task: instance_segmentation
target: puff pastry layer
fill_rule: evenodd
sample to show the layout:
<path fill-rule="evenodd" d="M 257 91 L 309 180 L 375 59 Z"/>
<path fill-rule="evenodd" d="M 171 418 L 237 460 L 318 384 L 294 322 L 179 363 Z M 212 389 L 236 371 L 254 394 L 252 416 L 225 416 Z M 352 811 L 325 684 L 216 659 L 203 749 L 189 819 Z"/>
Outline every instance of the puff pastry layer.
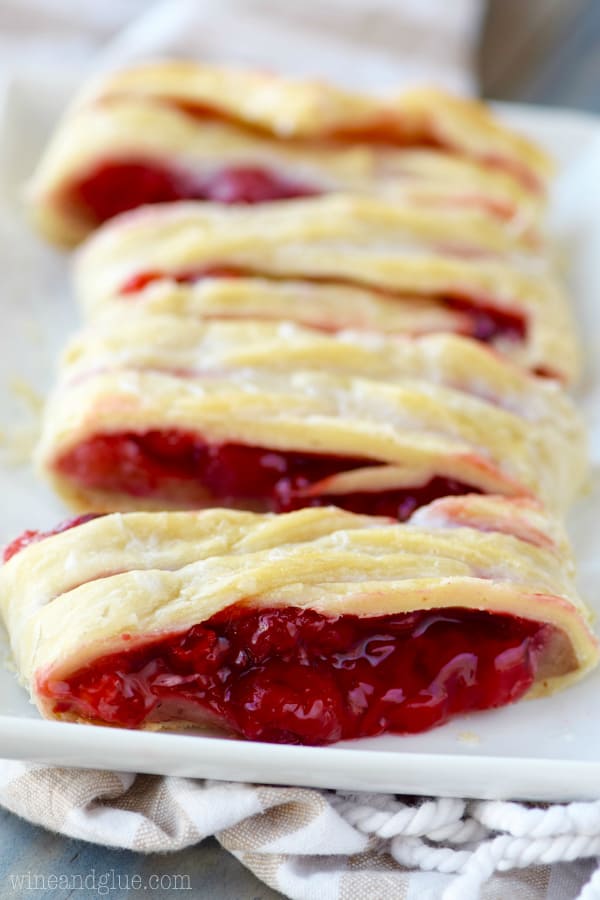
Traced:
<path fill-rule="evenodd" d="M 440 500 L 418 511 L 406 526 L 325 507 L 276 516 L 216 509 L 202 512 L 115 514 L 91 520 L 21 548 L 0 570 L 0 603 L 20 676 L 45 717 L 144 728 L 215 725 L 255 739 L 301 743 L 320 743 L 389 731 L 421 731 L 466 710 L 502 705 L 522 697 L 546 694 L 572 683 L 597 663 L 598 648 L 589 626 L 587 610 L 576 594 L 567 542 L 560 526 L 531 501 L 472 496 Z"/>
<path fill-rule="evenodd" d="M 30 196 L 34 218 L 50 239 L 74 244 L 102 220 L 143 203 L 187 199 L 250 202 L 334 191 L 381 192 L 388 196 L 442 207 L 455 204 L 478 207 L 525 230 L 537 224 L 550 163 L 539 149 L 495 121 L 482 105 L 428 90 L 412 91 L 396 98 L 379 99 L 354 94 L 317 82 L 296 82 L 260 73 L 174 61 L 143 66 L 108 75 L 87 88 L 63 120 L 31 183 Z"/>
<path fill-rule="evenodd" d="M 578 488 L 586 467 L 582 427 L 571 403 L 556 383 L 528 375 L 479 343 L 453 335 L 389 339 L 347 333 L 332 337 L 287 323 L 245 322 L 200 322 L 132 311 L 129 316 L 99 318 L 66 351 L 60 382 L 48 404 L 36 459 L 61 495 L 76 508 L 104 510 L 209 505 L 220 502 L 250 508 L 280 510 L 332 502 L 356 512 L 406 516 L 417 506 L 441 495 L 471 491 L 538 497 L 556 509 L 564 508 Z"/>
<path fill-rule="evenodd" d="M 373 199 L 338 195 L 248 208 L 225 208 L 210 204 L 181 203 L 150 207 L 119 217 L 99 230 L 80 252 L 76 272 L 77 292 L 89 314 L 111 305 L 142 303 L 167 296 L 167 308 L 192 310 L 199 315 L 243 315 L 250 309 L 254 316 L 268 318 L 282 314 L 332 331 L 341 326 L 347 307 L 347 326 L 354 327 L 362 320 L 370 329 L 389 331 L 407 326 L 414 334 L 448 326 L 491 343 L 521 365 L 571 381 L 578 373 L 578 349 L 568 305 L 546 253 L 476 214 L 459 211 L 440 213 L 414 206 L 399 207 Z M 205 284 L 221 277 L 229 280 L 226 287 Z M 417 303 L 424 299 L 421 321 Z M 431 321 L 435 309 L 440 320 Z"/>

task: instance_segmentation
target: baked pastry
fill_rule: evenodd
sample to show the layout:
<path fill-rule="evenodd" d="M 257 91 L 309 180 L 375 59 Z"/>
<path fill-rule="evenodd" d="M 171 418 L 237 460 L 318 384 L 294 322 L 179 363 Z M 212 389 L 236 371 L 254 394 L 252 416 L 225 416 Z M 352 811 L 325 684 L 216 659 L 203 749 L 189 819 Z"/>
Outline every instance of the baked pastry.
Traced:
<path fill-rule="evenodd" d="M 474 491 L 539 498 L 558 510 L 573 498 L 586 469 L 582 427 L 569 399 L 555 382 L 532 377 L 475 341 L 452 335 L 389 339 L 353 334 L 331 336 L 283 322 L 196 322 L 182 318 L 136 313 L 134 308 L 128 315 L 100 317 L 67 349 L 60 381 L 47 406 L 37 461 L 57 490 L 75 508 L 102 510 L 228 505 L 279 511 L 331 502 L 356 512 L 406 517 L 414 508 L 440 496 Z"/>
<path fill-rule="evenodd" d="M 107 75 L 90 86 L 67 114 L 43 158 L 29 188 L 33 217 L 51 240 L 73 244 L 101 222 L 124 210 L 148 203 L 192 199 L 232 203 L 249 203 L 337 191 L 381 194 L 436 206 L 457 205 L 480 208 L 522 230 L 536 227 L 551 164 L 539 149 L 495 121 L 482 105 L 429 90 L 412 91 L 396 98 L 380 99 L 354 94 L 317 82 L 292 81 L 262 73 L 173 61 L 146 65 Z"/>
<path fill-rule="evenodd" d="M 0 602 L 19 674 L 44 717 L 133 728 L 215 727 L 262 741 L 315 744 L 383 733 L 424 731 L 462 712 L 500 706 L 527 696 L 546 695 L 579 679 L 598 662 L 598 649 L 584 604 L 576 594 L 569 550 L 560 526 L 531 501 L 471 496 L 440 500 L 418 511 L 406 526 L 325 507 L 275 516 L 215 509 L 202 512 L 116 514 L 86 521 L 52 536 L 29 533 L 7 549 L 0 575 Z"/>
<path fill-rule="evenodd" d="M 350 329 L 389 336 L 402 335 L 416 336 L 437 333 L 472 334 L 474 325 L 471 313 L 425 297 L 403 295 L 402 301 L 361 287 L 311 283 L 294 279 L 281 281 L 258 277 L 240 277 L 223 273 L 217 277 L 206 277 L 194 282 L 183 283 L 170 278 L 156 278 L 132 294 L 117 292 L 99 302 L 91 301 L 87 309 L 90 318 L 100 315 L 127 315 L 131 309 L 146 313 L 174 315 L 196 321 L 235 320 L 278 322 L 291 321 L 330 334 Z"/>
<path fill-rule="evenodd" d="M 312 294 L 311 325 L 323 296 L 321 328 L 334 331 L 341 324 L 346 306 L 341 290 L 349 287 L 347 325 L 352 328 L 366 311 L 367 325 L 389 331 L 403 319 L 394 319 L 393 304 L 401 307 L 406 300 L 413 333 L 428 330 L 433 303 L 457 329 L 492 344 L 520 364 L 540 373 L 572 381 L 578 372 L 578 350 L 569 308 L 544 247 L 533 247 L 519 235 L 514 236 L 487 218 L 460 210 L 442 213 L 413 206 L 398 207 L 374 198 L 334 196 L 268 204 L 250 208 L 228 208 L 211 204 L 181 203 L 147 207 L 119 217 L 99 230 L 80 251 L 76 271 L 76 289 L 89 315 L 116 303 L 135 305 L 151 287 L 153 295 L 172 292 L 176 282 L 200 300 L 188 304 L 202 315 L 205 280 L 224 278 L 241 280 L 231 314 L 250 308 L 256 317 L 270 317 L 285 305 L 288 319 L 307 320 L 303 310 L 307 294 Z M 419 328 L 417 304 L 424 298 L 423 325 Z M 261 297 L 265 280 L 272 282 L 262 305 Z M 372 304 L 365 306 L 365 294 L 371 294 Z"/>

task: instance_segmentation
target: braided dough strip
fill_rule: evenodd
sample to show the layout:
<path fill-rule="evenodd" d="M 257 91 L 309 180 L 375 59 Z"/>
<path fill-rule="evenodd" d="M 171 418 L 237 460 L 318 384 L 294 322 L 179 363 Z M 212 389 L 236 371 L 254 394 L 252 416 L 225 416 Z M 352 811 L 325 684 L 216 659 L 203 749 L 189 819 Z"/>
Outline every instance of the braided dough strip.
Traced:
<path fill-rule="evenodd" d="M 211 204 L 179 203 L 147 207 L 117 218 L 101 228 L 79 253 L 75 274 L 77 293 L 88 314 L 140 300 L 163 284 L 162 295 L 176 291 L 184 307 L 209 316 L 220 306 L 224 314 L 239 315 L 249 306 L 256 317 L 271 317 L 285 311 L 287 319 L 319 319 L 322 328 L 335 330 L 343 320 L 347 290 L 347 327 L 353 327 L 361 316 L 369 328 L 389 331 L 406 326 L 415 332 L 431 329 L 432 300 L 447 317 L 445 323 L 459 331 L 465 327 L 465 311 L 446 308 L 445 299 L 467 301 L 475 311 L 488 308 L 523 317 L 526 330 L 524 341 L 497 335 L 493 344 L 523 366 L 555 373 L 570 382 L 578 375 L 579 355 L 570 308 L 545 253 L 523 246 L 522 240 L 477 214 L 458 211 L 440 213 L 414 206 L 399 207 L 367 197 L 331 196 L 306 200 L 285 201 L 248 208 L 226 208 Z M 220 269 L 225 276 L 232 269 L 239 274 L 237 287 L 212 287 L 202 281 Z M 174 286 L 174 280 L 201 277 L 198 283 Z M 229 298 L 210 302 L 215 293 L 230 290 Z M 426 302 L 420 327 L 418 303 L 422 297 Z M 406 315 L 402 312 L 405 296 L 409 302 Z M 271 282 L 262 299 L 265 278 Z M 302 312 L 308 294 L 309 313 Z"/>

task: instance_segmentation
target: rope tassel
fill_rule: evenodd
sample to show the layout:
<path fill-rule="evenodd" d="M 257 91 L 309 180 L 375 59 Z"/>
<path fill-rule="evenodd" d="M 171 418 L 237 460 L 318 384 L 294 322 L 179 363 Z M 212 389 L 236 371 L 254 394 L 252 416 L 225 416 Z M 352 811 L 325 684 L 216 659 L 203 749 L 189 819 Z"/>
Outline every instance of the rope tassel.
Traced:
<path fill-rule="evenodd" d="M 468 801 L 451 798 L 400 800 L 382 795 L 338 793 L 331 798 L 336 811 L 350 824 L 364 834 L 372 836 L 379 850 L 388 853 L 404 868 L 456 876 L 443 891 L 442 900 L 478 900 L 484 885 L 495 873 L 512 869 L 599 857 L 598 866 L 576 900 L 600 900 L 600 802 L 577 802 L 540 807 L 505 801 Z"/>

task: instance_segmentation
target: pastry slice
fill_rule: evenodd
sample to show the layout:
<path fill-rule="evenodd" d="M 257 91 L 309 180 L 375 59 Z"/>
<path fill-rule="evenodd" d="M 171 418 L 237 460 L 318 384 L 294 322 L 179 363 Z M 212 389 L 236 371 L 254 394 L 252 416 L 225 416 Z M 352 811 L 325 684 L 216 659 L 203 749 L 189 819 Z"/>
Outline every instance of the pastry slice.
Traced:
<path fill-rule="evenodd" d="M 246 322 L 196 322 L 174 317 L 131 312 L 129 316 L 99 317 L 66 351 L 59 383 L 48 403 L 36 461 L 66 502 L 80 509 L 108 510 L 226 505 L 276 511 L 333 503 L 356 512 L 406 518 L 415 508 L 439 496 L 474 492 L 537 497 L 557 509 L 564 509 L 578 488 L 586 468 L 582 427 L 570 401 L 555 382 L 532 377 L 473 340 L 451 335 L 390 339 L 353 334 L 330 336 L 286 323 Z"/>
<path fill-rule="evenodd" d="M 202 512 L 116 514 L 61 526 L 58 534 L 26 533 L 5 551 L 7 561 L 0 571 L 0 603 L 20 677 L 43 716 L 54 719 L 144 729 L 217 728 L 252 740 L 315 745 L 388 732 L 422 732 L 460 713 L 502 706 L 522 698 L 549 694 L 584 676 L 598 661 L 598 649 L 585 606 L 576 594 L 569 550 L 561 528 L 532 501 L 468 496 L 441 500 L 421 509 L 404 526 L 327 507 L 274 516 L 215 509 Z"/>
<path fill-rule="evenodd" d="M 523 231 L 537 226 L 550 166 L 543 152 L 496 122 L 483 106 L 433 91 L 415 91 L 386 100 L 349 93 L 326 84 L 286 80 L 272 75 L 175 61 L 151 64 L 108 75 L 90 86 L 67 114 L 38 167 L 30 187 L 31 210 L 38 224 L 51 240 L 73 244 L 100 223 L 125 210 L 149 203 L 191 199 L 227 203 L 252 203 L 339 191 L 373 193 L 443 207 L 457 205 L 481 209 Z"/>
<path fill-rule="evenodd" d="M 367 324 L 376 330 L 383 319 L 383 330 L 401 329 L 403 303 L 414 334 L 428 331 L 433 304 L 452 329 L 490 343 L 522 365 L 540 373 L 572 381 L 578 371 L 578 350 L 569 308 L 544 247 L 532 247 L 485 217 L 458 210 L 442 214 L 414 206 L 397 206 L 370 198 L 332 196 L 245 208 L 226 208 L 209 204 L 181 203 L 149 207 L 121 216 L 99 230 L 81 250 L 76 271 L 77 293 L 90 315 L 116 303 L 134 305 L 152 289 L 152 296 L 182 286 L 185 295 L 203 295 L 204 282 L 222 279 L 242 281 L 244 297 L 256 317 L 270 318 L 285 306 L 285 318 L 307 322 L 303 299 L 309 294 L 311 319 L 316 320 L 323 295 L 320 328 L 336 331 L 347 314 L 346 327 L 357 327 L 367 294 L 373 299 L 366 312 Z M 421 326 L 418 322 L 418 301 L 425 301 Z M 261 298 L 264 281 L 270 282 L 263 305 Z M 202 300 L 186 304 L 202 311 Z M 347 307 L 342 296 L 345 288 L 349 290 Z M 395 306 L 400 318 L 394 321 Z"/>

